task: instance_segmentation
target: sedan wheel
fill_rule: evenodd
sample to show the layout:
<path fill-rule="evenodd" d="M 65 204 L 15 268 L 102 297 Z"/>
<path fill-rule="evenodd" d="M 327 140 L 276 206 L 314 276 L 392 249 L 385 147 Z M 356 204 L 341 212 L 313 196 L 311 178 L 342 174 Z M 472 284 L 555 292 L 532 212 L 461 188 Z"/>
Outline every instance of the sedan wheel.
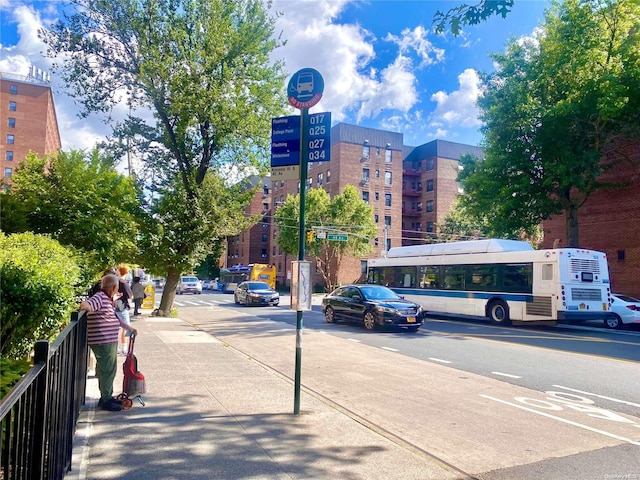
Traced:
<path fill-rule="evenodd" d="M 375 317 L 374 313 L 370 311 L 367 311 L 364 315 L 363 323 L 366 330 L 372 330 L 374 329 L 376 324 Z"/>
<path fill-rule="evenodd" d="M 325 318 L 327 323 L 334 323 L 335 321 L 335 315 L 333 309 L 330 307 L 326 307 L 325 312 Z"/>
<path fill-rule="evenodd" d="M 234 294 L 234 301 L 236 305 L 240 304 L 240 302 L 237 296 L 237 295 Z"/>
<path fill-rule="evenodd" d="M 616 314 L 610 314 L 605 318 L 604 323 L 607 328 L 613 329 L 617 329 L 622 327 L 622 322 L 620 317 Z"/>

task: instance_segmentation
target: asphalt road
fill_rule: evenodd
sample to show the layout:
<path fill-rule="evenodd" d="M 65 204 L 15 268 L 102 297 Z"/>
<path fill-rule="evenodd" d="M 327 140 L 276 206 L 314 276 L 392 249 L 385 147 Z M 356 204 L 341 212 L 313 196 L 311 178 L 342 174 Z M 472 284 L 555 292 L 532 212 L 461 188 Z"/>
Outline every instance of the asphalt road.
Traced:
<path fill-rule="evenodd" d="M 537 479 L 640 479 L 640 331 L 613 331 L 575 327 L 499 327 L 483 322 L 429 319 L 419 332 L 369 332 L 352 325 L 326 323 L 318 307 L 304 315 L 303 352 L 303 386 L 337 407 L 364 422 L 483 480 Z M 235 306 L 231 295 L 205 294 L 175 298 L 179 312 L 194 312 L 199 327 L 274 370 L 291 377 L 295 314 L 284 304 L 278 308 Z M 219 324 L 223 308 L 243 317 L 241 326 L 236 321 Z"/>

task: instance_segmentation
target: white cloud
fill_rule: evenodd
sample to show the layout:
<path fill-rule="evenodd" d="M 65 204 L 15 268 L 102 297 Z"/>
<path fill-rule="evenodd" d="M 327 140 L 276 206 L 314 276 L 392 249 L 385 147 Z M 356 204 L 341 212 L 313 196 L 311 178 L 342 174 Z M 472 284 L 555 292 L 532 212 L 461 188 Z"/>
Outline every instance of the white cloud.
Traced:
<path fill-rule="evenodd" d="M 400 54 L 406 54 L 414 51 L 421 60 L 420 67 L 431 65 L 444 61 L 445 55 L 445 50 L 436 47 L 426 38 L 429 32 L 422 26 L 416 26 L 413 30 L 405 29 L 401 32 L 401 36 L 396 36 L 390 33 L 388 33 L 385 39 L 398 45 L 400 49 Z"/>
<path fill-rule="evenodd" d="M 473 69 L 466 69 L 458 77 L 459 89 L 450 93 L 439 91 L 435 93 L 431 96 L 431 101 L 436 102 L 437 105 L 431 119 L 431 125 L 434 126 L 446 125 L 450 127 L 460 126 L 461 127 L 477 127 L 481 125 L 478 115 L 478 108 L 476 103 L 481 91 L 481 82 L 477 72 Z"/>
<path fill-rule="evenodd" d="M 286 61 L 287 71 L 291 74 L 302 68 L 311 67 L 322 73 L 325 83 L 324 99 L 313 110 L 318 111 L 331 111 L 333 121 L 344 121 L 351 113 L 355 114 L 358 121 L 367 118 L 375 118 L 383 111 L 392 110 L 406 112 L 416 104 L 417 96 L 415 87 L 416 81 L 409 58 L 399 54 L 391 64 L 378 70 L 371 64 L 376 58 L 374 47 L 375 35 L 357 24 L 344 24 L 334 23 L 336 17 L 349 1 L 279 1 L 274 4 L 276 10 L 285 13 L 278 21 L 276 29 L 288 43 L 276 53 Z"/>

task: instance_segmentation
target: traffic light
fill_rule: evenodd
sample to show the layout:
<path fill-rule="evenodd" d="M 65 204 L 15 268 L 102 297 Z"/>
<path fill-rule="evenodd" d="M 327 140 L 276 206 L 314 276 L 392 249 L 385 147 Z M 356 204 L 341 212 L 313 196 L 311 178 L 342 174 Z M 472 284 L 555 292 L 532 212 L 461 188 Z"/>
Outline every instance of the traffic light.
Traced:
<path fill-rule="evenodd" d="M 309 244 L 313 242 L 314 242 L 316 236 L 316 232 L 313 230 L 311 230 L 307 232 L 307 243 Z"/>

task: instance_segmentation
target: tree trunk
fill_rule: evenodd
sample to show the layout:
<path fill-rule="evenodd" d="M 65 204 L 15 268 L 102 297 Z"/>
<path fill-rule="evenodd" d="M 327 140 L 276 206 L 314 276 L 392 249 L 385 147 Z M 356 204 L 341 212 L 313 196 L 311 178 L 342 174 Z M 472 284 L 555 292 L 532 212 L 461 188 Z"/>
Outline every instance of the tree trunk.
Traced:
<path fill-rule="evenodd" d="M 568 248 L 575 248 L 579 247 L 579 234 L 578 213 L 578 209 L 575 205 L 571 204 L 565 211 L 565 220 L 566 224 L 567 244 Z"/>
<path fill-rule="evenodd" d="M 175 267 L 169 267 L 167 277 L 161 300 L 157 314 L 158 316 L 169 317 L 171 313 L 176 292 L 176 289 L 180 279 L 180 273 Z"/>

